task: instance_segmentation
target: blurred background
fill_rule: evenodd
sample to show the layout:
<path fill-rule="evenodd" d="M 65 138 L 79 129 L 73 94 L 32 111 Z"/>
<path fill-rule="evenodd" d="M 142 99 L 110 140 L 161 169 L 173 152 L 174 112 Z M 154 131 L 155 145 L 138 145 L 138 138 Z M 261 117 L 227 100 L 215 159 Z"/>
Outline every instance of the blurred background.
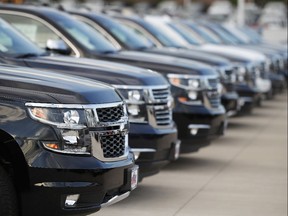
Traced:
<path fill-rule="evenodd" d="M 166 14 L 172 16 L 178 16 L 195 19 L 199 17 L 215 21 L 226 22 L 234 22 L 239 25 L 245 24 L 250 26 L 261 32 L 264 38 L 276 42 L 287 42 L 287 0 L 215 0 L 121 0 L 123 1 L 115 0 L 0 0 L 0 2 L 7 3 L 24 4 L 45 4 L 56 7 L 61 7 L 68 10 L 76 7 L 85 10 L 107 11 L 107 10 L 128 15 L 133 13 L 142 14 Z"/>

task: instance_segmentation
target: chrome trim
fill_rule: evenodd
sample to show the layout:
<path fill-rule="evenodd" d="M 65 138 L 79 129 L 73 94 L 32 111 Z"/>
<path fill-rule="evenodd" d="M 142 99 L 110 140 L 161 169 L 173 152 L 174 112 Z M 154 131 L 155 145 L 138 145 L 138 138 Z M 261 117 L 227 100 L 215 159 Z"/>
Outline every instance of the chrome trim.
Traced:
<path fill-rule="evenodd" d="M 130 85 L 112 85 L 113 87 L 121 89 L 136 90 L 151 89 L 157 89 L 168 88 L 171 86 L 167 85 L 152 85 L 146 86 Z"/>
<path fill-rule="evenodd" d="M 188 128 L 191 129 L 209 129 L 212 127 L 210 125 L 202 124 L 192 124 L 188 125 Z"/>
<path fill-rule="evenodd" d="M 133 153 L 135 152 L 139 153 L 138 152 L 140 153 L 147 152 L 156 152 L 157 150 L 156 149 L 148 148 L 131 148 L 131 150 Z"/>
<path fill-rule="evenodd" d="M 118 202 L 126 198 L 130 195 L 130 192 L 126 192 L 126 193 L 119 195 L 117 195 L 113 197 L 106 202 L 101 204 L 101 208 L 103 208 L 109 206 Z"/>
<path fill-rule="evenodd" d="M 176 78 L 191 79 L 189 78 L 194 79 L 202 79 L 200 80 L 207 79 L 217 79 L 220 77 L 216 75 L 198 75 L 182 74 L 168 74 L 167 77 L 170 78 Z"/>
<path fill-rule="evenodd" d="M 122 105 L 124 104 L 121 100 L 121 102 L 108 103 L 98 104 L 82 104 L 84 105 L 78 104 L 62 104 L 44 103 L 33 103 L 29 102 L 25 103 L 25 106 L 30 107 L 34 107 L 49 108 L 70 109 L 86 109 L 101 108 L 105 108 Z"/>

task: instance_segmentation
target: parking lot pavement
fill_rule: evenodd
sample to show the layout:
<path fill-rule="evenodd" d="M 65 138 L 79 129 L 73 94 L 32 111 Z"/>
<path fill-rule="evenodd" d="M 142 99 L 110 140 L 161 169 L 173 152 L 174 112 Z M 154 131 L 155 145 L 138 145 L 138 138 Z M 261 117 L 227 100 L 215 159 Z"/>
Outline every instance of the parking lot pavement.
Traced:
<path fill-rule="evenodd" d="M 287 216 L 287 94 L 281 94 L 271 101 L 264 101 L 263 107 L 255 109 L 252 115 L 243 117 L 232 118 L 227 132 L 225 136 L 217 140 L 210 146 L 195 154 L 184 155 L 177 161 L 167 166 L 160 174 L 144 179 L 137 189 L 126 200 L 102 210 L 94 215 L 109 216 L 127 215 L 148 216 L 264 216 Z"/>

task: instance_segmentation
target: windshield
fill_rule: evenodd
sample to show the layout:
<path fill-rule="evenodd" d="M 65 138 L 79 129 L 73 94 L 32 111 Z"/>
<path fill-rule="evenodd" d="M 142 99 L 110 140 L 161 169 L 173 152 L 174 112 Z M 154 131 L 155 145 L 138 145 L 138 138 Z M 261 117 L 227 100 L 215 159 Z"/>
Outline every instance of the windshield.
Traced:
<path fill-rule="evenodd" d="M 207 29 L 210 29 L 212 31 L 221 39 L 223 43 L 232 45 L 237 44 L 237 41 L 236 40 L 232 38 L 217 27 L 214 25 L 211 25 L 207 26 L 203 26 Z"/>
<path fill-rule="evenodd" d="M 27 55 L 32 56 L 36 56 L 45 54 L 45 51 L 39 48 L 33 43 L 20 34 L 18 31 L 14 30 L 11 26 L 1 19 L 0 20 L 0 52 L 1 56 L 18 57 L 24 56 Z"/>
<path fill-rule="evenodd" d="M 243 33 L 235 28 L 230 27 L 226 26 L 219 26 L 220 29 L 231 37 L 236 41 L 237 41 L 238 44 L 246 44 L 252 42 L 246 37 L 245 39 L 245 34 L 243 37 Z"/>
<path fill-rule="evenodd" d="M 200 45 L 204 42 L 202 41 L 200 41 L 199 38 L 195 37 L 196 36 L 192 34 L 194 33 L 186 29 L 178 23 L 169 23 L 169 26 L 178 33 L 186 40 L 191 44 L 196 45 Z"/>
<path fill-rule="evenodd" d="M 262 39 L 260 35 L 254 30 L 246 26 L 243 27 L 239 29 L 244 33 L 252 40 L 253 40 L 254 43 L 260 43 Z"/>
<path fill-rule="evenodd" d="M 50 16 L 50 18 L 63 28 L 66 32 L 68 32 L 71 37 L 86 48 L 87 49 L 95 52 L 106 53 L 111 53 L 119 51 L 103 36 L 91 27 L 88 25 L 75 19 L 70 17 L 71 16 L 65 16 L 61 15 L 63 16 Z"/>
<path fill-rule="evenodd" d="M 143 21 L 143 26 L 161 42 L 164 46 L 171 47 L 182 48 L 182 47 L 186 48 L 188 44 L 188 42 L 186 41 L 178 34 L 172 29 L 164 24 L 165 23 L 149 21 Z"/>
<path fill-rule="evenodd" d="M 201 37 L 208 43 L 217 44 L 221 44 L 221 40 L 219 40 L 219 39 L 216 35 L 212 33 L 208 30 L 200 26 L 188 23 L 185 23 L 190 29 Z"/>
<path fill-rule="evenodd" d="M 102 18 L 96 20 L 101 23 L 101 25 L 105 27 L 112 35 L 128 47 L 135 50 L 149 48 L 153 47 L 153 43 L 147 40 L 143 39 L 143 37 L 138 37 L 138 36 L 135 32 L 124 25 L 120 23 L 109 18 Z"/>

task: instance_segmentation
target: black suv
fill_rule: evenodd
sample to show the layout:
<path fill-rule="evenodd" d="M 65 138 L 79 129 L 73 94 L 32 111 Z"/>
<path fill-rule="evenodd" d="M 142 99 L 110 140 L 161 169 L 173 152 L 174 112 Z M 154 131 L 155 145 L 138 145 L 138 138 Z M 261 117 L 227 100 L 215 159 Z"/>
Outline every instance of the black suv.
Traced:
<path fill-rule="evenodd" d="M 102 207 L 112 204 L 128 196 L 131 190 L 137 186 L 137 175 L 138 167 L 134 165 L 134 158 L 128 147 L 128 118 L 126 106 L 118 92 L 105 84 L 75 77 L 25 68 L 0 65 L 0 142 L 1 146 L 0 155 L 0 215 L 14 216 L 21 212 L 22 216 L 41 215 L 85 215 L 97 211 Z"/>
<path fill-rule="evenodd" d="M 201 147 L 207 145 L 212 137 L 222 134 L 225 128 L 226 122 L 225 110 L 221 104 L 219 92 L 217 90 L 219 83 L 217 72 L 212 68 L 202 64 L 188 60 L 133 51 L 119 51 L 100 34 L 90 27 L 74 19 L 69 15 L 63 12 L 53 9 L 44 7 L 24 6 L 19 7 L 17 6 L 1 5 L 0 10 L 0 16 L 13 25 L 20 31 L 37 44 L 48 49 L 80 57 L 86 57 L 130 64 L 130 65 L 139 66 L 155 70 L 163 74 L 172 86 L 172 94 L 174 97 L 175 107 L 173 112 L 173 116 L 180 132 L 179 137 L 182 142 L 181 147 L 182 152 L 196 151 Z"/>
<path fill-rule="evenodd" d="M 131 128 L 129 135 L 129 144 L 136 157 L 136 162 L 140 167 L 140 178 L 158 173 L 162 167 L 170 161 L 175 160 L 179 154 L 180 143 L 177 138 L 177 129 L 172 119 L 172 97 L 170 93 L 170 87 L 167 81 L 158 73 L 139 68 L 126 65 L 97 60 L 59 56 L 49 56 L 49 54 L 36 46 L 21 35 L 5 22 L 0 19 L 0 43 L 2 50 L 0 48 L 0 62 L 8 64 L 43 69 L 51 69 L 55 72 L 57 72 L 89 78 L 114 85 L 126 100 Z"/>
<path fill-rule="evenodd" d="M 236 115 L 241 108 L 239 96 L 235 90 L 236 75 L 236 71 L 233 67 L 232 63 L 227 59 L 210 54 L 191 50 L 187 50 L 170 47 L 164 47 L 158 48 L 151 42 L 132 31 L 124 25 L 118 22 L 117 23 L 117 18 L 114 19 L 103 14 L 98 14 L 94 12 L 70 12 L 74 17 L 90 26 L 100 33 L 118 48 L 156 54 L 183 58 L 200 62 L 211 66 L 215 68 L 219 74 L 223 88 L 221 97 L 221 101 L 225 108 L 228 116 Z"/>

